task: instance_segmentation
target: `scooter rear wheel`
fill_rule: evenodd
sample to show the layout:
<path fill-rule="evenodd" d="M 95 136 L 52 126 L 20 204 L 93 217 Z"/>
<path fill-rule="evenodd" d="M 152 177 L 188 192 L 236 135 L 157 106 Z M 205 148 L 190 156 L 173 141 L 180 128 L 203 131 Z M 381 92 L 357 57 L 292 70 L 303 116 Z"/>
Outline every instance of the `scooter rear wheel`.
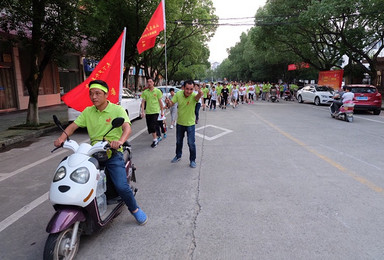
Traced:
<path fill-rule="evenodd" d="M 80 237 L 78 233 L 77 241 L 72 250 L 70 250 L 71 238 L 72 238 L 73 228 L 69 228 L 59 233 L 51 234 L 49 235 L 45 244 L 44 251 L 44 260 L 57 260 L 61 259 L 70 260 L 74 259 L 77 253 L 79 247 Z"/>
<path fill-rule="evenodd" d="M 346 121 L 349 122 L 353 122 L 353 116 L 346 116 Z"/>

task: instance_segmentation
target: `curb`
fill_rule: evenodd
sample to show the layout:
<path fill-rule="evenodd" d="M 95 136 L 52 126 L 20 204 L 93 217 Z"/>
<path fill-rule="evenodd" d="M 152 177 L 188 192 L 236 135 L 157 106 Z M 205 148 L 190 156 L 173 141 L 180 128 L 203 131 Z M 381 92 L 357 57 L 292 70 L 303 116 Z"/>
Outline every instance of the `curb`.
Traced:
<path fill-rule="evenodd" d="M 12 145 L 23 142 L 24 141 L 31 138 L 36 138 L 41 136 L 46 133 L 52 132 L 56 130 L 57 130 L 57 126 L 51 126 L 53 127 L 49 127 L 39 130 L 25 130 L 30 132 L 28 133 L 24 133 L 20 135 L 14 136 L 5 140 L 0 140 L 0 152 Z"/>

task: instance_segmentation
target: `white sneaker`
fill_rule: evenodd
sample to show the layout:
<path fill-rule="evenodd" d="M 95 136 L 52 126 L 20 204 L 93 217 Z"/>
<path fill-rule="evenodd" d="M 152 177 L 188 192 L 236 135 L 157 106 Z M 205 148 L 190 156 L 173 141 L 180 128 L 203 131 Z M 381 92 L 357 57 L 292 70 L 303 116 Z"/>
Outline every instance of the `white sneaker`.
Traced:
<path fill-rule="evenodd" d="M 173 129 L 173 125 L 171 123 L 170 128 L 171 129 Z"/>

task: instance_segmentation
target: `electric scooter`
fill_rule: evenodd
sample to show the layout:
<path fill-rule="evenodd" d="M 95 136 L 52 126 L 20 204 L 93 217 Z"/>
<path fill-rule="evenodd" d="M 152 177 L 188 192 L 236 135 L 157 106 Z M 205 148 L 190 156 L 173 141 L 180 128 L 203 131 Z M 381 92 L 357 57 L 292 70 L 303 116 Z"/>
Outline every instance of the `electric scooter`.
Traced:
<path fill-rule="evenodd" d="M 270 96 L 270 100 L 273 102 L 277 101 L 278 103 L 279 101 L 277 98 L 277 90 L 275 89 L 271 89 Z"/>
<path fill-rule="evenodd" d="M 355 104 L 351 101 L 346 101 L 339 109 L 337 112 L 333 111 L 333 109 L 332 104 L 329 108 L 331 115 L 334 118 L 342 120 L 349 122 L 353 122 L 353 116 L 354 108 Z"/>
<path fill-rule="evenodd" d="M 120 214 L 125 204 L 117 194 L 108 178 L 109 173 L 105 171 L 104 164 L 108 158 L 107 151 L 110 150 L 110 145 L 104 138 L 113 129 L 121 126 L 124 122 L 124 118 L 115 118 L 112 122 L 112 128 L 105 134 L 102 140 L 92 145 L 85 143 L 78 144 L 76 141 L 68 139 L 59 147 L 54 149 L 52 153 L 60 147 L 73 151 L 73 154 L 66 157 L 61 161 L 56 170 L 50 189 L 49 198 L 56 212 L 52 217 L 47 226 L 46 230 L 49 234 L 45 244 L 44 253 L 44 259 L 74 259 L 79 247 L 80 236 L 84 234 L 89 235 L 105 226 Z M 136 182 L 135 173 L 135 168 L 131 161 L 131 148 L 127 141 L 122 145 L 124 157 L 128 184 L 130 185 L 135 195 L 138 189 L 132 186 L 132 182 Z M 56 125 L 65 133 L 64 129 L 57 117 L 53 116 Z M 114 201 L 110 205 L 109 201 Z"/>

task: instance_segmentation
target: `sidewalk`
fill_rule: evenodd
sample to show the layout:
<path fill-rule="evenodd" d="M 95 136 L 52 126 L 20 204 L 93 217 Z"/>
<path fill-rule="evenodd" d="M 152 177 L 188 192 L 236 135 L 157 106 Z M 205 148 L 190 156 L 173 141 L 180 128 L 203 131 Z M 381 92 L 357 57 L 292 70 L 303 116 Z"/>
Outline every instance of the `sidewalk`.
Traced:
<path fill-rule="evenodd" d="M 23 141 L 31 138 L 35 138 L 52 131 L 58 128 L 55 126 L 51 126 L 43 129 L 35 130 L 20 129 L 14 130 L 9 129 L 9 127 L 25 124 L 27 116 L 27 110 L 23 111 L 19 111 L 0 114 L 0 152 L 6 148 L 12 145 Z M 52 115 L 56 115 L 64 125 L 67 124 L 68 119 L 67 112 L 67 107 L 65 104 L 61 104 L 61 105 L 39 108 L 39 113 L 40 123 L 53 123 Z"/>

